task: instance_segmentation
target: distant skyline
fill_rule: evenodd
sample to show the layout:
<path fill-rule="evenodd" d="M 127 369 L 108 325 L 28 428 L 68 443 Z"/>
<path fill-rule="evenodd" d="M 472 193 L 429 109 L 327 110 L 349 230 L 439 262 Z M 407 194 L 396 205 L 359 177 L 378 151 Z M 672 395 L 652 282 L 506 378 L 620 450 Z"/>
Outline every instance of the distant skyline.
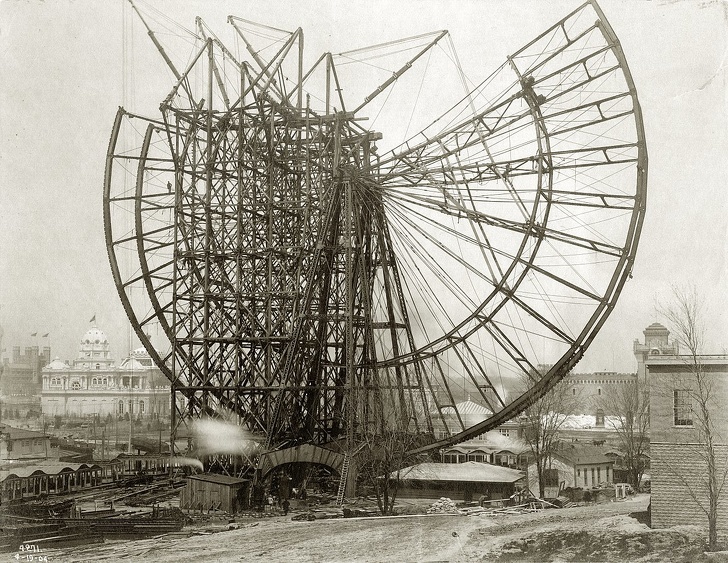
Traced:
<path fill-rule="evenodd" d="M 173 83 L 158 54 L 123 0 L 101 5 L 93 0 L 11 1 L 0 2 L 0 165 L 0 321 L 6 357 L 14 346 L 51 345 L 54 358 L 73 359 L 92 318 L 109 339 L 113 356 L 118 361 L 140 344 L 131 334 L 111 274 L 105 247 L 101 204 L 105 154 L 117 106 L 151 116 Z M 725 66 L 728 49 L 728 3 L 719 1 L 601 0 L 601 6 L 623 45 L 643 110 L 649 156 L 647 211 L 633 274 L 610 317 L 575 371 L 635 371 L 632 344 L 653 321 L 665 324 L 655 313 L 655 303 L 669 299 L 672 285 L 694 283 L 706 300 L 707 353 L 722 353 L 728 349 L 727 283 L 728 219 L 728 109 Z M 304 28 L 308 63 L 324 51 L 337 52 L 447 27 L 465 71 L 472 80 L 482 79 L 505 60 L 505 56 L 580 4 L 581 0 L 538 0 L 531 2 L 508 0 L 301 3 L 233 1 L 202 2 L 161 0 L 152 4 L 160 13 L 160 41 L 173 41 L 174 22 L 191 29 L 198 14 L 214 29 L 224 31 L 228 13 L 284 29 Z"/>

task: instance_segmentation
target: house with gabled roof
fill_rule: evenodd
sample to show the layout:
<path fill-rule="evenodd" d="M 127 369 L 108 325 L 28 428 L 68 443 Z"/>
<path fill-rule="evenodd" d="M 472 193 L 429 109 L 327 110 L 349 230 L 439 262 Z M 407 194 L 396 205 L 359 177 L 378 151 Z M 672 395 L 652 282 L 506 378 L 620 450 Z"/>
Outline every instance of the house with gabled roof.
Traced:
<path fill-rule="evenodd" d="M 561 443 L 555 452 L 551 456 L 544 476 L 546 481 L 545 486 L 546 496 L 556 497 L 561 489 L 570 487 L 587 489 L 595 487 L 603 483 L 612 483 L 614 478 L 614 459 L 607 456 L 602 448 L 585 444 L 573 443 Z M 533 491 L 540 491 L 535 462 L 531 464 L 527 468 L 529 488 Z"/>

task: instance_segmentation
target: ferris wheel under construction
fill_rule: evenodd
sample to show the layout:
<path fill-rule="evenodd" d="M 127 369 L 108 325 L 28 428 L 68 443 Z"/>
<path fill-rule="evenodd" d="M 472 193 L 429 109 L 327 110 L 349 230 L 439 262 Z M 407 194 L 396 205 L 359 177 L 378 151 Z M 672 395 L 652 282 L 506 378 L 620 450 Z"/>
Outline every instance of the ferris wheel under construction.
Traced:
<path fill-rule="evenodd" d="M 632 270 L 645 211 L 647 156 L 640 104 L 620 43 L 597 3 L 589 0 L 512 54 L 482 82 L 469 84 L 453 51 L 447 51 L 465 91 L 398 144 L 387 148 L 387 122 L 379 132 L 365 125 L 387 105 L 392 89 L 450 44 L 445 30 L 336 55 L 325 53 L 305 67 L 303 30 L 288 32 L 229 16 L 235 46 L 226 46 L 199 17 L 193 35 L 198 47 L 184 69 L 176 66 L 138 7 L 134 7 L 175 80 L 160 96 L 159 114 L 148 118 L 121 107 L 114 122 L 106 160 L 103 221 L 111 267 L 121 301 L 137 335 L 173 386 L 173 438 L 194 419 L 224 415 L 263 439 L 267 451 L 281 451 L 307 444 L 351 454 L 366 433 L 403 432 L 422 437 L 412 451 L 432 450 L 479 435 L 513 418 L 557 383 L 576 365 L 609 315 Z M 471 426 L 456 407 L 457 388 L 465 382 L 474 399 L 493 413 Z M 387 70 L 358 97 L 362 83 L 345 75 L 355 62 Z M 389 125 L 401 129 L 410 114 L 397 110 Z M 423 86 L 416 84 L 406 91 L 414 99 Z M 152 342 L 152 327 L 161 327 L 162 336 Z"/>

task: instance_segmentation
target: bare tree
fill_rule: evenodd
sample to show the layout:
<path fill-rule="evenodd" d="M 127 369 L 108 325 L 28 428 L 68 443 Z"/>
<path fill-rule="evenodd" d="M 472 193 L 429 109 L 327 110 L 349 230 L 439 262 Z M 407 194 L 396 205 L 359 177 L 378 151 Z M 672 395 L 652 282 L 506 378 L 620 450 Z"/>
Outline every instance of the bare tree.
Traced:
<path fill-rule="evenodd" d="M 633 382 L 609 388 L 602 398 L 601 403 L 605 411 L 610 414 L 607 424 L 615 431 L 619 441 L 619 448 L 624 457 L 624 462 L 628 475 L 628 481 L 636 490 L 649 463 L 649 387 L 646 381 L 637 379 Z"/>
<path fill-rule="evenodd" d="M 370 413 L 371 419 L 365 430 L 358 436 L 359 442 L 354 458 L 357 474 L 357 483 L 373 492 L 376 497 L 380 515 L 392 515 L 402 479 L 401 472 L 406 467 L 427 459 L 427 454 L 412 455 L 407 452 L 424 445 L 426 438 L 417 431 L 414 422 L 416 414 L 421 414 L 414 403 L 407 405 L 390 400 L 386 397 L 378 395 L 372 403 Z"/>
<path fill-rule="evenodd" d="M 673 300 L 669 305 L 658 306 L 658 310 L 669 324 L 675 338 L 687 354 L 683 354 L 686 375 L 674 376 L 673 388 L 685 394 L 682 406 L 692 412 L 686 413 L 694 429 L 691 438 L 691 452 L 704 464 L 705 473 L 696 479 L 694 471 L 687 472 L 668 462 L 667 466 L 676 475 L 690 496 L 706 516 L 708 521 L 709 551 L 715 551 L 718 547 L 717 534 L 718 504 L 724 490 L 728 468 L 718 452 L 717 445 L 725 442 L 716 425 L 716 420 L 725 407 L 717 399 L 714 381 L 704 363 L 702 354 L 704 345 L 703 302 L 694 286 L 684 290 L 673 286 Z"/>
<path fill-rule="evenodd" d="M 533 402 L 522 414 L 521 421 L 522 439 L 528 447 L 535 463 L 539 486 L 539 497 L 544 498 L 545 478 L 546 470 L 550 468 L 552 455 L 558 450 L 559 431 L 569 415 L 573 413 L 579 400 L 579 396 L 570 394 L 570 388 L 563 383 L 559 383 L 542 397 Z"/>
<path fill-rule="evenodd" d="M 408 455 L 408 451 L 422 445 L 419 437 L 413 433 L 388 429 L 383 431 L 367 433 L 365 437 L 365 443 L 356 457 L 360 483 L 374 491 L 377 500 L 378 508 L 381 515 L 391 515 L 402 482 L 401 472 L 405 467 L 426 460 L 426 455 Z"/>

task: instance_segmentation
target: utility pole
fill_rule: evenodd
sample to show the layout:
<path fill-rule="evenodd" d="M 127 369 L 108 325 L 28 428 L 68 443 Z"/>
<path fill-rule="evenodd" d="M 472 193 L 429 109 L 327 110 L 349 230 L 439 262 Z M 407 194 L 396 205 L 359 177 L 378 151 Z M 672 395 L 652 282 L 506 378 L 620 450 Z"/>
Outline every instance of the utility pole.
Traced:
<path fill-rule="evenodd" d="M 48 458 L 48 443 L 46 433 L 45 413 L 42 413 L 42 418 L 43 440 L 45 455 L 45 457 L 46 461 Z"/>
<path fill-rule="evenodd" d="M 132 454 L 132 442 L 133 410 L 133 397 L 134 375 L 134 360 L 132 356 L 132 345 L 131 326 L 129 329 L 129 365 L 131 369 L 129 379 L 129 403 L 128 407 L 129 421 L 128 444 L 127 454 Z"/>

